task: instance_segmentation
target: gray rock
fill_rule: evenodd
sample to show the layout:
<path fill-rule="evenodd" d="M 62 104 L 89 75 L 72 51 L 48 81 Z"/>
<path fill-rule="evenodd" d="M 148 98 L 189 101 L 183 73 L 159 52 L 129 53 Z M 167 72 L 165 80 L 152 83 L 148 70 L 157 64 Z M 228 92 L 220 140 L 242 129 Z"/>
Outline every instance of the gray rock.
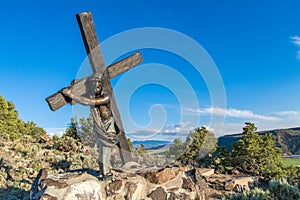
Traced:
<path fill-rule="evenodd" d="M 193 199 L 200 199 L 198 198 L 204 194 L 199 194 L 198 191 L 202 192 L 204 189 L 199 190 L 197 184 L 194 183 L 185 168 L 177 168 L 157 170 L 144 171 L 140 174 L 135 174 L 122 171 L 113 170 L 113 181 L 111 180 L 100 181 L 96 177 L 85 172 L 72 172 L 56 175 L 48 175 L 45 171 L 41 171 L 32 187 L 31 196 L 31 200 L 37 199 L 48 200 L 61 200 L 92 199 L 99 200 L 103 199 L 108 200 L 139 200 L 143 199 L 148 200 L 152 200 Z M 157 176 L 160 171 L 161 176 L 163 184 L 157 181 Z"/>
<path fill-rule="evenodd" d="M 157 188 L 148 195 L 148 197 L 149 197 L 153 200 L 166 200 L 167 198 L 167 194 L 163 187 L 159 187 Z"/>

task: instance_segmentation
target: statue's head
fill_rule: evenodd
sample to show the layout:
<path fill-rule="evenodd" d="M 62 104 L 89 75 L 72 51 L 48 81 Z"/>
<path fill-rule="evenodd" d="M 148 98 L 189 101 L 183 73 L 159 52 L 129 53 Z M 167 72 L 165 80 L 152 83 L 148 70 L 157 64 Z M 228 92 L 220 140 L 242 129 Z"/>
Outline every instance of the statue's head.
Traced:
<path fill-rule="evenodd" d="M 87 79 L 86 84 L 87 90 L 87 94 L 91 96 L 96 96 L 101 95 L 101 93 L 103 89 L 104 81 L 103 82 L 104 76 L 103 78 L 102 74 L 96 73 L 94 73 Z"/>

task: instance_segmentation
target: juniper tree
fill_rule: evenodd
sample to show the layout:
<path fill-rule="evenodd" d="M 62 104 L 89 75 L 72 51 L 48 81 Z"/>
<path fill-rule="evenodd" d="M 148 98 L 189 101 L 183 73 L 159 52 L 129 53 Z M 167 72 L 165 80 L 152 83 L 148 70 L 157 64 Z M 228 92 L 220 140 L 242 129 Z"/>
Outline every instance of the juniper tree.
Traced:
<path fill-rule="evenodd" d="M 67 136 L 72 138 L 76 140 L 77 141 L 83 142 L 85 145 L 89 145 L 93 146 L 94 141 L 93 124 L 93 119 L 91 115 L 91 113 L 87 118 L 83 117 L 79 119 L 79 123 L 76 118 L 71 118 L 70 122 L 65 132 L 62 137 L 63 138 Z"/>
<path fill-rule="evenodd" d="M 26 135 L 31 136 L 35 139 L 36 139 L 46 134 L 45 130 L 39 127 L 33 122 L 25 122 L 19 118 L 18 113 L 13 102 L 6 101 L 3 96 L 0 95 L 0 133 L 3 134 L 7 135 L 11 140 L 14 140 L 22 138 L 22 136 Z"/>
<path fill-rule="evenodd" d="M 261 151 L 262 137 L 255 133 L 257 129 L 254 124 L 250 122 L 245 122 L 246 126 L 244 127 L 243 128 L 243 132 L 239 141 L 233 144 L 232 155 L 233 160 L 232 161 L 234 166 L 236 166 L 239 170 L 244 172 L 249 173 L 256 175 L 259 175 L 259 169 L 258 162 L 260 155 L 259 155 Z"/>
<path fill-rule="evenodd" d="M 127 138 L 127 140 L 129 147 L 130 151 L 133 152 L 134 148 L 133 149 L 133 144 L 130 138 Z"/>
<path fill-rule="evenodd" d="M 76 119 L 77 118 L 71 118 L 71 121 L 68 126 L 63 136 L 64 137 L 70 137 L 76 140 L 76 141 L 80 141 L 80 138 L 78 132 L 79 131 L 78 128 L 78 123 Z"/>
<path fill-rule="evenodd" d="M 186 164 L 191 164 L 204 165 L 206 166 L 211 164 L 212 160 L 212 154 L 216 149 L 217 139 L 213 133 L 208 130 L 205 126 L 200 127 L 202 128 L 197 128 L 190 132 L 186 138 L 185 143 L 179 138 L 174 139 L 174 143 L 170 146 L 168 150 L 165 154 L 168 158 L 172 158 L 181 163 Z"/>
<path fill-rule="evenodd" d="M 205 138 L 209 132 L 205 126 L 202 126 L 200 129 L 199 127 L 194 130 L 194 132 L 190 132 L 190 133 L 186 140 L 189 141 L 189 142 L 185 151 L 180 157 L 179 159 L 182 163 L 187 164 L 195 164 L 199 155 L 199 152 L 204 142 Z"/>
<path fill-rule="evenodd" d="M 257 128 L 254 124 L 250 122 L 246 122 L 244 127 L 243 132 L 239 141 L 233 144 L 233 149 L 230 155 L 230 162 L 233 167 L 246 174 L 262 176 L 268 178 L 278 178 L 283 177 L 287 175 L 293 175 L 294 171 L 289 165 L 289 170 L 286 170 L 283 166 L 281 160 L 281 152 L 282 152 L 280 148 L 275 147 L 275 138 L 272 134 L 260 135 L 256 132 Z"/>
<path fill-rule="evenodd" d="M 180 156 L 184 153 L 186 146 L 186 144 L 182 142 L 183 141 L 179 138 L 175 138 L 177 139 L 174 139 L 172 146 L 171 144 L 170 146 L 167 152 L 166 151 L 166 155 L 168 158 L 172 158 L 176 159 L 181 157 Z"/>

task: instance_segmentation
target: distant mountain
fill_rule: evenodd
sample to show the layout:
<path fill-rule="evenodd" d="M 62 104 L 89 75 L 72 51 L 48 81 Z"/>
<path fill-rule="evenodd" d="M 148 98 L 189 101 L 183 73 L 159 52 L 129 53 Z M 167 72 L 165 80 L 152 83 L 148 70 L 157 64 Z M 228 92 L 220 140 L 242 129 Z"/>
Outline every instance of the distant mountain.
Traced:
<path fill-rule="evenodd" d="M 296 128 L 283 129 L 279 129 L 262 131 L 258 132 L 261 136 L 268 133 L 272 133 L 276 138 L 276 146 L 281 148 L 283 152 L 283 155 L 300 155 L 300 127 L 296 127 Z M 229 149 L 231 150 L 232 148 L 232 144 L 236 142 L 240 139 L 241 133 L 239 134 L 235 134 L 219 137 L 218 141 L 218 145 L 221 146 L 225 146 Z"/>
<path fill-rule="evenodd" d="M 145 140 L 143 141 L 134 141 L 132 142 L 133 146 L 134 147 L 138 147 L 142 144 L 144 145 L 146 149 L 151 149 L 159 147 L 165 147 L 163 146 L 173 143 L 168 141 L 154 140 Z"/>

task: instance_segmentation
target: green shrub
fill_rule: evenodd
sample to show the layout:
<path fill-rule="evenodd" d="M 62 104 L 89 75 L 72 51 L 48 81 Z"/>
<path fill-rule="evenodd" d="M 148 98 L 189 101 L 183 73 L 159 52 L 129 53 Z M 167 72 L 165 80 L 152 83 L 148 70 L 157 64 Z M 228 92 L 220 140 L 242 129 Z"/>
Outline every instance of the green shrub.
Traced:
<path fill-rule="evenodd" d="M 61 139 L 59 139 L 61 138 L 56 135 L 53 135 L 52 138 L 53 142 L 56 143 L 60 142 Z"/>
<path fill-rule="evenodd" d="M 14 148 L 15 150 L 15 151 L 19 152 L 23 152 L 25 148 L 21 143 L 17 143 Z"/>
<path fill-rule="evenodd" d="M 10 138 L 8 134 L 6 133 L 0 132 L 1 143 L 2 142 L 4 142 L 9 141 L 9 137 Z"/>
<path fill-rule="evenodd" d="M 19 118 L 18 113 L 16 109 L 14 104 L 12 102 L 6 101 L 2 95 L 0 95 L 0 133 L 8 135 L 10 140 L 16 141 L 15 140 L 24 138 L 24 134 L 30 136 L 34 138 L 37 138 L 47 133 L 45 130 L 39 127 L 33 122 L 25 122 Z"/>
<path fill-rule="evenodd" d="M 269 191 L 264 191 L 258 188 L 254 188 L 253 190 L 246 190 L 242 193 L 238 194 L 233 194 L 227 197 L 226 199 L 231 200 L 271 200 Z"/>
<path fill-rule="evenodd" d="M 256 188 L 252 190 L 246 190 L 242 193 L 238 194 L 230 194 L 232 195 L 226 197 L 226 199 L 231 200 L 283 200 L 296 200 L 300 199 L 300 193 L 298 188 L 294 186 L 289 185 L 286 180 L 272 180 L 274 181 L 270 181 L 268 189 L 265 191 L 261 189 L 257 188 Z"/>
<path fill-rule="evenodd" d="M 269 185 L 269 190 L 272 195 L 273 199 L 300 199 L 300 193 L 298 188 L 294 186 L 289 185 L 286 180 L 274 180 L 276 181 L 271 181 Z"/>
<path fill-rule="evenodd" d="M 208 130 L 204 125 L 200 128 L 198 127 L 191 131 L 184 142 L 179 138 L 176 138 L 173 143 L 165 153 L 165 156 L 170 159 L 174 159 L 178 162 L 185 164 L 189 164 L 199 166 L 209 166 L 212 162 L 211 157 L 212 159 L 212 154 L 216 149 L 217 139 L 213 133 Z"/>
<path fill-rule="evenodd" d="M 24 147 L 23 152 L 22 150 L 22 155 L 23 157 L 27 157 L 28 155 L 31 151 L 31 149 L 29 148 Z"/>
<path fill-rule="evenodd" d="M 291 168 L 289 169 L 283 166 L 281 159 L 281 152 L 282 152 L 280 148 L 275 147 L 275 138 L 272 134 L 260 135 L 256 132 L 257 128 L 254 124 L 250 122 L 246 122 L 240 140 L 233 144 L 233 148 L 231 152 L 226 151 L 226 149 L 220 149 L 219 153 L 214 160 L 217 167 L 221 171 L 225 171 L 228 169 L 235 169 L 245 174 L 256 176 L 261 176 L 265 178 L 271 179 L 276 178 L 282 178 L 288 176 L 295 176 L 295 170 Z"/>
<path fill-rule="evenodd" d="M 34 144 L 32 146 L 31 144 L 30 150 L 30 154 L 31 156 L 35 156 L 38 152 L 39 150 L 39 146 Z"/>
<path fill-rule="evenodd" d="M 33 142 L 35 140 L 31 137 L 33 136 L 27 135 L 23 135 L 21 139 L 20 137 L 20 141 L 24 144 L 29 144 Z"/>

